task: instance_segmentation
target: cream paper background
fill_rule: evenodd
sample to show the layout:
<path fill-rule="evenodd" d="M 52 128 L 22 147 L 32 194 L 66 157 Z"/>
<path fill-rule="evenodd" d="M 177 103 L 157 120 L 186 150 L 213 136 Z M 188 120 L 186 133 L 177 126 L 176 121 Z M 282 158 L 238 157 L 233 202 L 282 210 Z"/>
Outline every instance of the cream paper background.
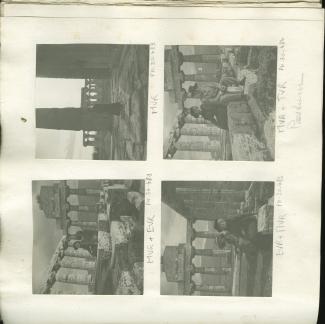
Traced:
<path fill-rule="evenodd" d="M 159 6 L 220 6 L 225 7 L 223 6 L 256 7 L 295 7 L 293 8 L 302 7 L 316 7 L 321 8 L 321 1 L 317 0 L 303 0 L 305 1 L 289 0 L 284 1 L 282 0 L 122 0 L 124 1 L 118 0 L 24 0 L 26 1 L 18 0 L 5 0 L 3 1 L 9 4 L 22 3 L 49 4 L 80 4 L 103 5 L 136 5 Z"/>
<path fill-rule="evenodd" d="M 140 8 L 49 6 L 20 6 L 5 6 L 1 35 L 1 117 L 3 132 L 1 163 L 1 190 L 2 236 L 0 280 L 1 292 L 1 312 L 5 323 L 153 323 L 315 323 L 318 310 L 320 249 L 320 226 L 322 98 L 323 10 L 275 9 L 242 9 Z M 277 106 L 277 119 L 280 112 L 286 116 L 286 131 L 276 133 L 276 162 L 202 161 L 162 160 L 163 136 L 163 53 L 165 44 L 226 45 L 278 45 L 282 37 L 285 41 L 285 71 L 278 71 L 278 84 L 287 81 L 286 97 Z M 147 189 L 151 204 L 146 206 L 146 225 L 149 230 L 149 218 L 154 217 L 154 263 L 145 263 L 144 296 L 32 295 L 32 180 L 63 179 L 149 178 L 152 173 L 152 182 L 147 181 Z M 153 114 L 151 100 L 149 104 L 148 131 L 148 160 L 143 162 L 121 161 L 35 160 L 35 133 L 34 116 L 35 94 L 35 44 L 40 43 L 155 43 L 152 53 L 149 97 L 158 96 L 157 114 Z M 273 283 L 273 298 L 243 297 L 160 296 L 160 192 L 161 180 L 193 180 L 276 181 L 275 196 Z M 302 101 L 302 124 L 293 130 L 287 127 L 294 116 L 294 106 L 298 98 L 297 87 L 303 72 L 304 78 Z M 149 232 L 145 232 L 145 260 L 149 252 Z M 277 250 L 279 241 L 283 243 L 283 250 Z M 27 123 L 22 122 L 21 117 L 27 118 Z"/>

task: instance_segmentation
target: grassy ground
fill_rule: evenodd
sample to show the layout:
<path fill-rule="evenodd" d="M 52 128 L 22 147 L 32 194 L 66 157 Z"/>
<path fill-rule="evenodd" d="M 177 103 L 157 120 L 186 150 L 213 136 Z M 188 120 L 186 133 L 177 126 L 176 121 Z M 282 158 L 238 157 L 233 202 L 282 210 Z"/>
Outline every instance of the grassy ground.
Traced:
<path fill-rule="evenodd" d="M 277 48 L 268 46 L 260 46 L 256 47 L 242 47 L 237 50 L 237 62 L 240 67 L 248 66 L 248 68 L 256 71 L 257 77 L 257 82 L 250 93 L 255 99 L 263 118 L 263 122 L 260 126 L 259 139 L 264 143 L 265 143 L 268 149 L 268 159 L 274 160 L 275 152 L 275 127 L 276 93 L 277 61 Z"/>
<path fill-rule="evenodd" d="M 263 113 L 267 116 L 275 110 L 276 100 L 276 87 L 277 65 L 277 51 L 276 47 L 261 47 L 256 49 L 256 53 L 254 59 L 257 63 L 258 67 L 257 75 L 258 79 L 255 96 L 258 103 Z"/>

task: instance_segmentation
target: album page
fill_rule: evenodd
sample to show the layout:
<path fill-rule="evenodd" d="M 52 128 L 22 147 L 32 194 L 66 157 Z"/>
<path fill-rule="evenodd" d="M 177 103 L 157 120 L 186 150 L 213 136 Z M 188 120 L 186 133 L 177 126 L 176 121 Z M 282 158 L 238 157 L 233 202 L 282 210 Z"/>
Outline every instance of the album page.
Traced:
<path fill-rule="evenodd" d="M 4 323 L 60 324 L 65 323 L 315 323 L 318 315 L 320 252 L 322 134 L 322 107 L 324 12 L 320 9 L 267 9 L 69 6 L 6 5 L 1 22 L 1 113 L 2 138 L 1 159 L 1 315 Z"/>

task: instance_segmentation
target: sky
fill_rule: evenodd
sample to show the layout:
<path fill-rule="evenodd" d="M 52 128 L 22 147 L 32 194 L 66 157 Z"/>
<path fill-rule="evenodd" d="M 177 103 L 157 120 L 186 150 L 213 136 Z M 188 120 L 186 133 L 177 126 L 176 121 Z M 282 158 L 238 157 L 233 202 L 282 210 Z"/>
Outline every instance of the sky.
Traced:
<path fill-rule="evenodd" d="M 55 219 L 47 218 L 42 210 L 41 210 L 37 201 L 37 196 L 40 192 L 41 186 L 46 185 L 52 185 L 59 182 L 57 181 L 45 181 L 33 181 L 32 187 L 33 199 L 33 270 L 32 274 L 33 278 L 33 291 L 38 292 L 40 288 L 44 286 L 44 283 L 47 279 L 48 270 L 50 261 L 58 245 L 64 234 L 62 229 L 57 226 Z M 73 204 L 78 204 L 78 199 L 76 195 L 71 195 L 68 199 L 69 202 Z M 78 181 L 72 180 L 68 180 L 68 185 L 72 188 L 78 188 Z"/>
<path fill-rule="evenodd" d="M 166 204 L 162 202 L 161 211 L 161 251 L 161 255 L 163 255 L 166 246 L 176 246 L 182 243 L 186 243 L 187 221 L 186 219 Z M 165 273 L 161 272 L 161 294 L 174 295 L 178 295 L 178 290 L 177 283 L 172 282 L 168 282 L 166 278 Z M 195 229 L 199 231 L 208 231 L 208 222 L 204 221 L 198 221 L 195 225 Z M 201 239 L 193 241 L 193 246 L 197 248 L 204 248 L 207 239 Z M 196 261 L 196 265 L 200 265 L 201 260 L 197 256 Z"/>
<path fill-rule="evenodd" d="M 56 220 L 47 218 L 39 207 L 37 200 L 37 196 L 40 191 L 41 185 L 52 185 L 54 181 L 33 181 L 33 222 L 34 226 L 33 233 L 34 231 L 33 254 L 33 291 L 38 291 L 45 281 L 49 263 L 57 246 L 63 235 L 63 231 L 56 226 Z"/>
<path fill-rule="evenodd" d="M 59 130 L 36 129 L 36 158 L 43 158 L 76 159 L 92 159 L 92 153 L 93 149 L 90 147 L 83 147 L 82 140 L 82 132 Z M 81 103 L 81 89 L 84 85 L 84 79 L 70 79 L 48 78 L 36 78 L 36 108 L 52 108 L 75 107 L 80 107 Z"/>

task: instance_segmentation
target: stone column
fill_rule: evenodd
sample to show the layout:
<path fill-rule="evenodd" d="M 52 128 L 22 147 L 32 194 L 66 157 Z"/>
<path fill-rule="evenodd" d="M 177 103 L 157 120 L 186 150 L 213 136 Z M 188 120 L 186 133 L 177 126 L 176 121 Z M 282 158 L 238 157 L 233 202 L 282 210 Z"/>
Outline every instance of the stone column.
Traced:
<path fill-rule="evenodd" d="M 56 275 L 56 281 L 61 282 L 72 283 L 76 284 L 87 285 L 91 283 L 91 275 L 89 275 L 87 271 L 82 270 L 78 269 L 64 268 L 60 268 Z"/>
<path fill-rule="evenodd" d="M 97 222 L 98 218 L 98 214 L 96 210 L 96 212 L 89 212 L 79 211 L 77 214 L 78 221 L 84 221 L 88 222 L 89 221 Z"/>
<path fill-rule="evenodd" d="M 215 275 L 221 275 L 229 273 L 231 273 L 232 270 L 231 267 L 197 267 L 193 266 L 192 273 L 208 274 Z"/>
<path fill-rule="evenodd" d="M 96 88 L 96 84 L 94 79 L 85 79 L 85 88 L 87 88 L 89 90 L 95 90 Z"/>
<path fill-rule="evenodd" d="M 206 238 L 213 239 L 217 238 L 219 234 L 215 232 L 203 231 L 197 231 L 193 229 L 193 233 L 192 234 L 194 238 Z"/>
<path fill-rule="evenodd" d="M 97 189 L 79 188 L 70 188 L 69 186 L 68 190 L 68 194 L 71 195 L 88 196 L 99 196 L 101 191 L 102 190 Z"/>
<path fill-rule="evenodd" d="M 72 130 L 76 131 L 85 130 L 93 131 L 102 130 L 111 130 L 113 123 L 113 119 L 115 115 L 119 115 L 122 105 L 117 103 L 103 105 L 103 104 L 94 105 L 93 109 L 83 108 L 36 108 L 36 128 L 64 130 Z"/>
<path fill-rule="evenodd" d="M 84 137 L 83 142 L 83 146 L 96 146 L 96 144 L 97 144 L 95 140 L 89 140 L 89 139 L 88 137 Z"/>
<path fill-rule="evenodd" d="M 230 253 L 231 255 L 231 250 L 209 249 L 197 249 L 193 247 L 192 248 L 192 252 L 193 256 L 211 256 L 215 257 L 222 256 L 228 256 Z"/>
<path fill-rule="evenodd" d="M 219 140 L 221 135 L 221 130 L 217 126 L 210 124 L 201 124 L 187 123 L 180 129 L 180 133 L 181 135 L 200 136 L 213 136 L 218 137 Z"/>
<path fill-rule="evenodd" d="M 205 73 L 191 74 L 187 74 L 181 73 L 180 76 L 182 82 L 188 81 L 199 82 L 219 82 L 219 79 L 221 78 L 217 78 L 216 73 Z"/>
<path fill-rule="evenodd" d="M 211 124 L 211 122 L 207 120 L 202 117 L 195 118 L 195 117 L 190 114 L 186 115 L 184 119 L 185 123 L 190 124 Z"/>
<path fill-rule="evenodd" d="M 221 59 L 220 55 L 218 54 L 196 54 L 192 55 L 182 55 L 181 58 L 181 62 L 185 62 L 202 63 L 219 63 Z"/>
<path fill-rule="evenodd" d="M 92 229 L 96 230 L 98 227 L 98 223 L 96 222 L 88 221 L 90 222 L 82 221 L 71 221 L 71 226 L 77 226 L 83 228 Z"/>
<path fill-rule="evenodd" d="M 64 251 L 64 256 L 68 256 L 82 258 L 86 258 L 91 257 L 91 254 L 87 250 L 79 248 L 80 249 L 75 249 L 71 247 L 69 247 L 65 250 Z"/>
<path fill-rule="evenodd" d="M 84 258 L 63 256 L 65 257 L 61 260 L 61 267 L 65 268 L 69 268 L 85 270 L 95 270 L 96 264 L 94 260 L 88 260 Z"/>
<path fill-rule="evenodd" d="M 97 212 L 97 206 L 95 205 L 72 205 L 68 203 L 67 204 L 67 209 L 68 211 L 83 212 Z"/>
<path fill-rule="evenodd" d="M 180 141 L 176 142 L 175 145 L 176 149 L 180 151 L 194 151 L 213 152 L 220 152 L 221 148 L 220 142 L 215 140 L 213 140 L 208 142 L 198 141 L 188 141 L 190 142 Z"/>
<path fill-rule="evenodd" d="M 119 63 L 120 55 L 113 55 L 112 45 L 102 44 L 37 44 L 36 59 L 36 73 L 37 77 L 54 78 L 62 78 L 83 79 L 87 78 L 96 79 L 106 79 L 111 77 L 111 67 Z"/>

